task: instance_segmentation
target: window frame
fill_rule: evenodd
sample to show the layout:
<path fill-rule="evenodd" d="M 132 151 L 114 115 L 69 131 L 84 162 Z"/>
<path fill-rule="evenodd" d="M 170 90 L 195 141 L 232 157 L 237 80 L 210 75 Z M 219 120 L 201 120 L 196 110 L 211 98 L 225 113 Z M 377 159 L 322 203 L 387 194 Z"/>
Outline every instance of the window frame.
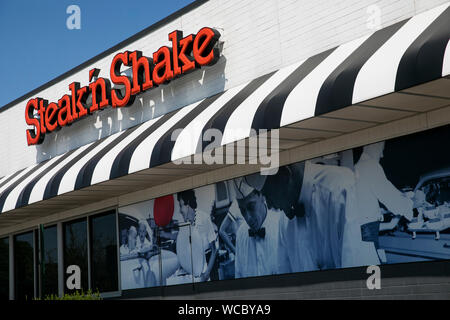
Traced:
<path fill-rule="evenodd" d="M 91 248 L 90 221 L 95 216 L 105 214 L 109 212 L 114 215 L 114 219 L 116 243 L 116 250 L 117 286 L 118 290 L 109 292 L 99 292 L 103 298 L 121 297 L 122 293 L 120 278 L 120 253 L 119 232 L 118 205 L 107 207 L 78 215 L 42 224 L 43 228 L 56 227 L 57 238 L 58 274 L 58 296 L 62 296 L 65 291 L 65 279 L 64 258 L 64 224 L 80 220 L 86 220 L 87 244 L 88 276 L 88 289 L 92 289 Z M 40 261 L 41 245 L 40 224 L 31 227 L 18 230 L 14 232 L 1 235 L 1 238 L 8 238 L 9 244 L 9 299 L 14 301 L 17 297 L 16 283 L 16 269 L 15 256 L 16 252 L 14 244 L 16 237 L 31 232 L 33 241 L 33 293 L 35 298 L 40 297 L 41 280 L 41 268 Z"/>

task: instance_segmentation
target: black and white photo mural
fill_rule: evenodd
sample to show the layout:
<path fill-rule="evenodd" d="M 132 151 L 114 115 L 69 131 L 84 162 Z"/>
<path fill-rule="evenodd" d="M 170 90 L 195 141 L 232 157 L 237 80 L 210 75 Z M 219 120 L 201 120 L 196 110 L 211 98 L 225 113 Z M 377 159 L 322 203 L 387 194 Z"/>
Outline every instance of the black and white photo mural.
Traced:
<path fill-rule="evenodd" d="M 189 283 L 361 266 L 450 259 L 450 153 L 445 146 L 450 139 L 450 125 L 280 167 L 276 175 L 263 176 L 257 173 L 119 208 L 121 286 L 122 290 Z"/>

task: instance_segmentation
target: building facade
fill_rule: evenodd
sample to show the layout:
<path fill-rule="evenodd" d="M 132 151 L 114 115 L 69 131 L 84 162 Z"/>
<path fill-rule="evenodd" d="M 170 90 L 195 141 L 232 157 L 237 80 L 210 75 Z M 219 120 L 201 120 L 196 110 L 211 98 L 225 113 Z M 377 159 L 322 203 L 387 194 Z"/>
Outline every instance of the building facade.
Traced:
<path fill-rule="evenodd" d="M 450 298 L 450 207 L 449 182 L 450 153 L 445 149 L 450 124 L 450 10 L 448 1 L 332 1 L 312 2 L 279 0 L 261 1 L 197 1 L 143 31 L 0 109 L 0 190 L 1 298 L 21 299 L 93 288 L 112 298 L 400 298 Z M 367 283 L 369 265 L 381 265 L 381 289 L 369 290 Z"/>

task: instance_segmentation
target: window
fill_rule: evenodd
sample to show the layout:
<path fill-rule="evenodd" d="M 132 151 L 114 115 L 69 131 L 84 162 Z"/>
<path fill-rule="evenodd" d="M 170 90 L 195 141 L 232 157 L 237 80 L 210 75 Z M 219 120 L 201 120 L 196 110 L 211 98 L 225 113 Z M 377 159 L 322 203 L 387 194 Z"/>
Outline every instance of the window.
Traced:
<path fill-rule="evenodd" d="M 77 266 L 80 270 L 80 289 L 86 291 L 90 288 L 103 292 L 119 291 L 118 274 L 117 218 L 115 209 L 98 215 L 66 222 L 62 226 L 63 255 L 62 259 L 64 276 L 63 285 L 65 293 L 72 292 L 77 289 L 69 289 L 67 285 L 76 281 L 72 273 L 66 273 L 69 266 Z M 30 300 L 41 292 L 42 297 L 53 294 L 58 295 L 58 230 L 57 225 L 46 227 L 41 232 L 37 230 L 13 236 L 14 260 L 14 299 L 19 300 Z M 0 300 L 9 299 L 9 263 L 9 237 L 0 238 Z M 41 253 L 37 248 L 42 248 Z M 41 260 L 39 254 L 42 254 Z"/>
<path fill-rule="evenodd" d="M 15 300 L 31 300 L 34 296 L 34 240 L 33 232 L 28 232 L 14 237 L 14 254 L 15 276 Z"/>
<path fill-rule="evenodd" d="M 58 294 L 58 263 L 57 240 L 57 227 L 53 226 L 44 229 L 43 234 L 43 254 L 44 268 L 42 276 L 42 290 L 43 296 L 53 294 Z"/>
<path fill-rule="evenodd" d="M 101 292 L 109 292 L 118 290 L 118 266 L 117 255 L 116 216 L 115 211 L 111 211 L 107 213 L 91 217 L 90 222 L 91 248 L 92 283 L 92 288 L 95 292 L 97 289 Z"/>
<path fill-rule="evenodd" d="M 87 240 L 87 223 L 86 219 L 79 219 L 81 220 L 72 221 L 64 224 L 63 228 L 64 232 L 64 284 L 65 292 L 72 292 L 66 286 L 67 279 L 70 275 L 66 274 L 67 267 L 71 265 L 77 265 L 81 271 L 81 287 L 84 291 L 88 291 L 88 263 Z"/>
<path fill-rule="evenodd" d="M 104 214 L 92 217 L 90 221 L 91 237 L 91 251 L 92 273 L 92 288 L 101 292 L 117 291 L 118 289 L 117 251 L 116 226 L 116 219 L 115 210 Z"/>
<path fill-rule="evenodd" d="M 0 238 L 0 300 L 9 300 L 9 238 Z"/>

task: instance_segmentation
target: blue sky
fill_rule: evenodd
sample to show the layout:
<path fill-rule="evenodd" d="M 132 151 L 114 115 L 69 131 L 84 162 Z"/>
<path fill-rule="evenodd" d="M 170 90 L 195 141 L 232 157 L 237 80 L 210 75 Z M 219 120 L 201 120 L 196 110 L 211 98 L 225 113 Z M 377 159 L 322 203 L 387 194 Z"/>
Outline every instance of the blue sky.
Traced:
<path fill-rule="evenodd" d="M 120 1 L 113 0 L 0 0 L 0 107 L 1 107 L 51 80 L 91 58 L 180 9 L 193 2 L 193 0 L 169 0 L 165 1 L 147 0 Z M 65 12 L 70 5 L 78 5 L 81 11 L 81 29 L 69 30 L 66 25 L 66 20 L 72 15 Z"/>

